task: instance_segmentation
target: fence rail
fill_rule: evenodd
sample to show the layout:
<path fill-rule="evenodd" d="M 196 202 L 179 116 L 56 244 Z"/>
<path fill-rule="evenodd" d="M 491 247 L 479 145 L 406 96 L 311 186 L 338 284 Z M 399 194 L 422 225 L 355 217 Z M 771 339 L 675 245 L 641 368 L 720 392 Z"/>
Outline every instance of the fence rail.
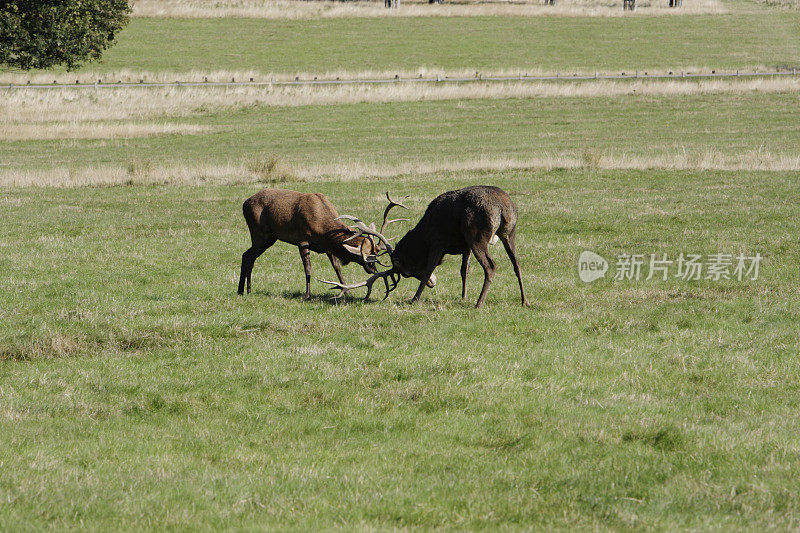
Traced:
<path fill-rule="evenodd" d="M 651 74 L 638 72 L 615 74 L 561 74 L 542 76 L 532 76 L 520 74 L 516 76 L 496 76 L 479 74 L 468 77 L 450 77 L 438 75 L 434 77 L 400 77 L 377 79 L 305 79 L 256 81 L 253 77 L 248 81 L 237 81 L 233 78 L 230 82 L 204 81 L 147 82 L 143 79 L 138 82 L 105 82 L 65 84 L 61 83 L 44 84 L 40 83 L 12 84 L 0 84 L 0 89 L 11 89 L 102 88 L 141 87 L 224 87 L 247 86 L 288 86 L 373 84 L 412 83 L 457 83 L 480 82 L 537 81 L 559 81 L 564 82 L 593 80 L 646 79 L 686 79 L 709 78 L 797 76 L 800 72 L 795 68 L 790 70 L 763 72 L 742 72 L 738 70 L 726 72 L 694 73 L 682 71 L 671 71 L 667 74 Z"/>

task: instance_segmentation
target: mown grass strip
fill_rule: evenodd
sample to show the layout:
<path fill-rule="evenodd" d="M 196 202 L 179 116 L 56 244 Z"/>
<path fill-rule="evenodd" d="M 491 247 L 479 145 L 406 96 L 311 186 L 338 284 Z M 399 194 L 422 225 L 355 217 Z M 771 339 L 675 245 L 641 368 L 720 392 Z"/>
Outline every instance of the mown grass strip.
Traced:
<path fill-rule="evenodd" d="M 734 93 L 714 95 L 692 94 L 669 97 L 642 95 L 618 97 L 449 100 L 430 102 L 400 102 L 288 107 L 255 106 L 194 117 L 190 122 L 212 129 L 213 133 L 183 136 L 167 135 L 129 139 L 4 142 L 0 147 L 0 172 L 11 178 L 21 173 L 57 170 L 77 174 L 85 167 L 125 169 L 129 161 L 144 161 L 151 168 L 229 167 L 249 167 L 263 154 L 273 154 L 306 176 L 311 170 L 381 167 L 380 176 L 393 169 L 438 162 L 452 164 L 479 161 L 556 161 L 584 161 L 590 168 L 621 161 L 664 162 L 654 166 L 703 167 L 710 153 L 710 168 L 769 168 L 775 164 L 790 164 L 800 143 L 796 93 Z M 753 162 L 748 167 L 743 155 Z"/>

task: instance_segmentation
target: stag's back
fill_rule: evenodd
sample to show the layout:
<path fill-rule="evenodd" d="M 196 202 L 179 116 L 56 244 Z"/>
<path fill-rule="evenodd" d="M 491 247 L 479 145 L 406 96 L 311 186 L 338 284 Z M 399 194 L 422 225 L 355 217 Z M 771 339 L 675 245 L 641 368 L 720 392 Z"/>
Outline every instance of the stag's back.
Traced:
<path fill-rule="evenodd" d="M 338 215 L 335 208 L 324 195 L 317 193 L 303 193 L 295 191 L 279 189 L 264 189 L 247 199 L 243 205 L 243 214 L 251 230 L 273 235 L 282 241 L 294 243 L 302 241 L 315 240 L 315 236 L 324 235 L 334 227 L 342 226 L 334 220 Z"/>
<path fill-rule="evenodd" d="M 431 202 L 417 227 L 422 228 L 434 228 L 439 235 L 463 235 L 466 229 L 473 228 L 503 235 L 510 233 L 516 226 L 518 211 L 516 206 L 508 195 L 502 189 L 492 186 L 472 186 L 441 194 Z"/>

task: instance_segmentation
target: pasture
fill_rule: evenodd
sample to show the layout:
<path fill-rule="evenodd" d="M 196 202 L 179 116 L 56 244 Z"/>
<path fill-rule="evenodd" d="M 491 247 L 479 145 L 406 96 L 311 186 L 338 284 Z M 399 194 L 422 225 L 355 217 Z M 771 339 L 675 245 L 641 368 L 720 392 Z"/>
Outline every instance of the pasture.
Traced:
<path fill-rule="evenodd" d="M 439 270 L 440 287 L 426 292 L 417 308 L 406 305 L 416 285 L 408 279 L 386 301 L 330 303 L 320 283 L 311 302 L 301 301 L 302 270 L 296 248 L 277 244 L 256 263 L 253 294 L 241 299 L 235 293 L 240 253 L 249 245 L 238 205 L 256 186 L 161 186 L 9 190 L 1 196 L 3 257 L 1 433 L 2 528 L 84 525 L 100 529 L 181 527 L 380 527 L 640 527 L 673 528 L 792 526 L 798 475 L 797 448 L 798 253 L 794 244 L 800 218 L 794 173 L 594 171 L 556 170 L 442 174 L 393 180 L 390 188 L 412 195 L 412 216 L 418 216 L 426 200 L 445 188 L 490 181 L 509 191 L 521 209 L 518 244 L 533 307 L 522 311 L 509 262 L 495 249 L 500 268 L 483 312 L 472 309 L 481 277 L 473 270 L 467 303 L 459 299 L 458 261 L 451 257 Z M 603 281 L 587 286 L 577 280 L 577 255 L 586 248 L 611 258 L 615 253 L 759 252 L 766 258 L 758 282 Z M 377 219 L 387 181 L 358 183 L 298 183 L 295 188 L 325 192 L 341 209 Z M 326 259 L 314 256 L 315 278 L 333 276 Z M 350 266 L 346 278 L 359 280 L 364 272 Z"/>
<path fill-rule="evenodd" d="M 798 410 L 800 173 L 800 80 L 787 77 L 725 80 L 540 82 L 327 87 L 152 88 L 3 90 L 0 98 L 0 530 L 195 530 L 330 529 L 785 530 L 798 528 L 800 463 Z M 213 16 L 211 3 L 174 1 L 160 18 L 139 12 L 103 61 L 76 72 L 0 73 L 0 82 L 50 78 L 235 76 L 356 75 L 431 72 L 598 71 L 800 67 L 798 11 L 756 2 L 725 2 L 708 14 L 528 16 L 513 15 L 457 17 L 337 15 L 322 19 L 275 18 L 273 10 L 238 19 Z M 266 185 L 325 193 L 340 211 L 378 222 L 387 190 L 408 200 L 413 225 L 437 193 L 472 184 L 500 185 L 520 207 L 517 245 L 531 307 L 522 309 L 513 270 L 501 247 L 490 250 L 499 266 L 484 309 L 473 309 L 483 274 L 473 263 L 466 301 L 460 298 L 459 258 L 449 256 L 436 272 L 440 282 L 414 306 L 407 304 L 418 284 L 408 278 L 384 301 L 378 288 L 368 303 L 354 297 L 332 302 L 326 285 L 314 281 L 311 301 L 303 301 L 304 276 L 297 248 L 278 242 L 255 263 L 252 295 L 236 296 L 241 253 L 250 245 L 240 203 Z M 618 254 L 683 254 L 761 255 L 759 279 L 613 279 Z M 588 249 L 610 260 L 612 271 L 592 284 L 579 281 L 578 256 Z M 326 257 L 312 254 L 313 278 L 334 279 Z M 350 283 L 367 277 L 352 263 L 343 270 Z M 639 43 L 623 55 L 613 51 L 625 38 Z M 412 227 L 407 223 L 392 226 L 392 237 Z"/>
<path fill-rule="evenodd" d="M 76 78 L 86 82 L 146 79 L 200 81 L 207 76 L 212 80 L 229 81 L 231 74 L 268 80 L 271 75 L 280 78 L 324 76 L 352 77 L 359 73 L 392 77 L 397 73 L 415 77 L 418 72 L 462 73 L 537 72 L 570 74 L 575 73 L 689 70 L 729 70 L 753 68 L 798 67 L 800 14 L 796 11 L 762 10 L 754 12 L 733 12 L 725 15 L 636 17 L 513 17 L 351 18 L 314 20 L 135 18 L 99 63 L 90 64 L 75 73 L 0 73 L 0 82 L 24 83 L 30 79 L 50 83 L 53 79 L 72 84 Z"/>

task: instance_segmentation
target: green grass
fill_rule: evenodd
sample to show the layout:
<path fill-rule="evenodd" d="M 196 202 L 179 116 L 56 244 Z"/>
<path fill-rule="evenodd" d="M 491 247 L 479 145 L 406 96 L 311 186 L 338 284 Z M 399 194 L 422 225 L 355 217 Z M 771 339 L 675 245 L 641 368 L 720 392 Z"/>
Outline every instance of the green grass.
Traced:
<path fill-rule="evenodd" d="M 542 69 L 546 71 L 679 69 L 685 67 L 733 69 L 749 66 L 800 65 L 800 13 L 763 10 L 757 13 L 707 16 L 675 16 L 626 18 L 522 17 L 412 18 L 342 19 L 290 21 L 254 19 L 134 19 L 119 36 L 119 41 L 105 53 L 101 64 L 89 64 L 84 70 L 105 72 L 120 69 L 152 71 L 172 71 L 255 70 L 265 72 L 299 72 L 322 73 L 338 70 L 410 70 L 425 66 L 453 70 L 469 68 L 490 72 L 500 69 Z"/>
<path fill-rule="evenodd" d="M 797 173 L 515 171 L 504 173 L 443 174 L 382 182 L 293 184 L 299 189 L 325 192 L 340 210 L 377 218 L 383 190 L 410 195 L 413 219 L 438 192 L 470 183 L 494 183 L 508 190 L 521 209 L 518 244 L 532 308 L 520 309 L 514 275 L 500 248 L 492 251 L 500 266 L 484 310 L 473 310 L 481 273 L 471 273 L 469 302 L 459 300 L 458 261 L 451 257 L 438 271 L 441 285 L 414 308 L 406 303 L 416 287 L 407 279 L 387 302 L 328 304 L 318 283 L 311 302 L 301 302 L 302 272 L 297 250 L 279 242 L 255 263 L 253 295 L 235 296 L 240 254 L 248 244 L 239 204 L 259 186 L 11 189 L 0 191 L 0 475 L 0 529 L 127 529 L 398 528 L 720 529 L 793 528 L 800 505 L 797 331 L 800 310 L 797 237 L 800 226 Z M 577 255 L 586 248 L 611 258 L 617 253 L 760 252 L 765 258 L 756 282 L 600 281 L 588 286 L 577 280 Z M 313 257 L 315 278 L 333 275 L 322 256 Z M 344 274 L 351 281 L 365 275 L 350 265 Z"/>
<path fill-rule="evenodd" d="M 250 161 L 259 152 L 273 152 L 294 165 L 321 164 L 352 161 L 391 164 L 409 162 L 474 159 L 481 156 L 496 157 L 579 156 L 588 147 L 606 156 L 676 156 L 711 150 L 730 156 L 754 150 L 775 154 L 795 155 L 800 139 L 796 94 L 747 93 L 662 97 L 572 98 L 444 101 L 290 107 L 250 107 L 178 120 L 215 127 L 214 133 L 199 135 L 176 135 L 122 139 L 5 142 L 0 147 L 0 170 L 37 169 L 112 165 L 121 166 L 131 159 L 142 159 L 154 164 L 223 163 L 229 161 Z"/>
<path fill-rule="evenodd" d="M 235 295 L 241 254 L 249 245 L 240 203 L 262 185 L 0 189 L 0 530 L 428 529 L 741 529 L 796 529 L 800 503 L 800 426 L 798 422 L 800 285 L 798 172 L 552 171 L 437 173 L 339 184 L 322 178 L 285 187 L 326 193 L 340 211 L 376 220 L 382 212 L 384 190 L 411 195 L 409 216 L 416 221 L 435 194 L 467 184 L 490 183 L 506 188 L 520 208 L 518 245 L 531 308 L 521 309 L 515 277 L 500 246 L 491 250 L 500 267 L 483 310 L 473 310 L 483 273 L 473 265 L 467 302 L 460 299 L 459 261 L 451 256 L 437 271 L 440 284 L 413 307 L 407 303 L 417 285 L 406 279 L 387 301 L 329 303 L 325 285 L 314 282 L 312 301 L 301 301 L 304 282 L 298 250 L 279 242 L 256 262 L 251 296 Z M 710 151 L 729 156 L 750 152 L 795 156 L 800 142 L 796 94 L 749 93 L 700 96 L 478 100 L 287 107 L 256 106 L 174 119 L 213 127 L 213 134 L 120 139 L 0 142 L 0 171 L 163 164 L 258 163 L 259 154 L 273 153 L 293 165 L 426 162 L 448 160 L 589 155 L 647 157 Z M 338 19 L 315 21 L 134 19 L 96 70 L 260 70 L 266 72 L 411 69 L 422 66 L 461 69 L 621 70 L 694 66 L 798 65 L 798 13 L 767 11 L 716 17 Z M 764 257 L 758 281 L 578 281 L 577 257 L 586 248 L 613 260 L 618 253 L 759 253 Z M 325 257 L 313 256 L 314 278 L 334 277 Z M 351 264 L 344 269 L 347 280 L 364 279 L 364 272 Z"/>

